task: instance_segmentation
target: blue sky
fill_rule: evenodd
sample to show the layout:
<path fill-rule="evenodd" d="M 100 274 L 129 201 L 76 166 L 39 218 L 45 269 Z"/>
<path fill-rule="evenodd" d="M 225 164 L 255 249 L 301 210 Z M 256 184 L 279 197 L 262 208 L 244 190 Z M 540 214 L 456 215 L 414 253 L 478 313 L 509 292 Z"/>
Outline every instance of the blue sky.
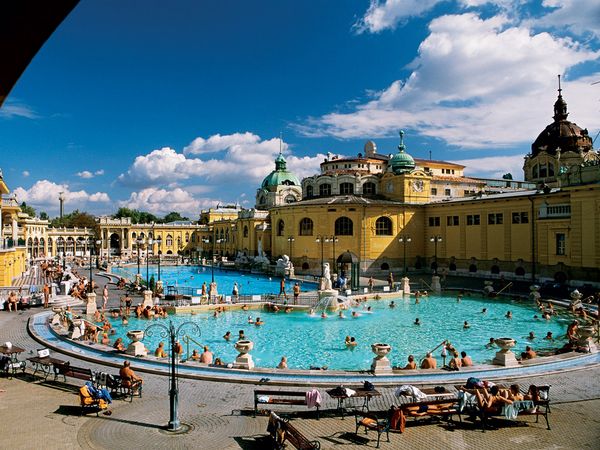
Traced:
<path fill-rule="evenodd" d="M 42 48 L 14 88 L 0 113 L 0 152 L 5 180 L 21 200 L 54 216 L 58 211 L 58 191 L 67 194 L 67 211 L 77 208 L 98 214 L 113 213 L 121 205 L 163 214 L 175 209 L 196 218 L 199 210 L 224 202 L 238 202 L 251 208 L 259 182 L 273 169 L 281 132 L 288 166 L 301 177 L 313 174 L 327 152 L 352 155 L 362 151 L 365 140 L 374 139 L 381 154 L 396 152 L 398 129 L 405 129 L 409 154 L 467 164 L 467 174 L 498 177 L 509 171 L 521 179 L 523 157 L 541 130 L 550 122 L 556 94 L 556 74 L 564 75 L 563 94 L 569 105 L 570 118 L 595 136 L 600 128 L 600 84 L 591 84 L 600 79 L 600 3 L 595 0 L 463 0 L 311 1 L 297 2 L 91 1 L 83 0 Z"/>

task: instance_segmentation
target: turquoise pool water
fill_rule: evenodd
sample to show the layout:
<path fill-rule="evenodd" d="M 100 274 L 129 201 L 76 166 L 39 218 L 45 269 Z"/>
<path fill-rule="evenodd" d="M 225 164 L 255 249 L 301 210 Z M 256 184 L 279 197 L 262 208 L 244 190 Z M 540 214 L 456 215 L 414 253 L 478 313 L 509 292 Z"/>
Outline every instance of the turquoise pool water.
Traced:
<path fill-rule="evenodd" d="M 369 368 L 373 357 L 370 344 L 383 341 L 393 346 L 389 357 L 393 365 L 404 366 L 410 353 L 419 359 L 447 338 L 460 351 L 466 351 L 476 363 L 490 362 L 497 350 L 484 347 L 491 337 L 511 337 L 517 340 L 516 353 L 523 351 L 528 344 L 538 351 L 564 345 L 564 335 L 571 317 L 563 312 L 548 321 L 532 317 L 540 313 L 531 302 L 465 297 L 459 304 L 454 297 L 438 297 L 430 296 L 416 304 L 414 299 L 395 298 L 396 308 L 389 308 L 389 300 L 370 301 L 355 309 L 361 316 L 350 319 L 350 311 L 345 312 L 347 318 L 341 319 L 332 314 L 326 319 L 303 312 L 285 313 L 269 313 L 262 310 L 240 311 L 228 311 L 215 318 L 210 314 L 170 316 L 176 326 L 187 320 L 195 321 L 201 329 L 201 335 L 193 338 L 203 345 L 208 345 L 215 355 L 226 362 L 232 362 L 238 354 L 233 345 L 240 330 L 244 330 L 247 337 L 254 342 L 254 349 L 251 353 L 258 367 L 276 367 L 282 355 L 287 355 L 289 368 L 308 369 L 312 366 L 326 366 L 330 369 L 351 370 L 364 370 Z M 130 319 L 127 329 L 145 329 L 152 321 L 140 319 Z M 359 344 L 350 350 L 343 344 L 346 335 L 354 336 Z M 143 342 L 152 353 L 160 339 L 146 337 Z M 258 314 L 265 323 L 261 328 L 248 323 L 249 314 L 255 319 Z M 128 341 L 118 319 L 113 321 L 118 335 Z M 553 342 L 542 339 L 551 330 L 557 339 Z M 231 331 L 233 338 L 229 343 L 222 338 L 226 331 Z M 440 348 L 433 353 L 441 366 Z M 536 337 L 532 342 L 526 338 L 531 330 Z M 190 353 L 195 348 L 201 351 L 200 345 L 190 344 Z M 505 313 L 511 310 L 513 319 L 505 319 Z M 420 326 L 413 325 L 417 316 L 422 321 Z M 371 314 L 363 310 L 365 306 L 372 306 Z M 465 319 L 469 322 L 471 328 L 463 329 Z M 487 307 L 487 313 L 480 312 Z"/>
<path fill-rule="evenodd" d="M 260 275 L 230 270 L 221 270 L 215 267 L 214 274 L 219 295 L 231 295 L 234 283 L 237 282 L 240 295 L 252 295 L 273 293 L 278 295 L 280 288 L 280 278 L 271 278 Z M 161 279 L 165 286 L 176 286 L 182 288 L 200 289 L 205 281 L 208 287 L 212 278 L 210 267 L 196 266 L 161 266 Z M 138 266 L 129 266 L 127 267 L 114 267 L 111 272 L 134 281 Z M 302 291 L 316 290 L 318 286 L 314 283 L 302 282 Z M 149 266 L 149 277 L 153 276 L 157 280 L 157 266 Z M 293 283 L 286 279 L 286 293 L 291 294 Z M 146 267 L 141 265 L 140 270 L 141 277 L 145 280 L 146 276 Z"/>

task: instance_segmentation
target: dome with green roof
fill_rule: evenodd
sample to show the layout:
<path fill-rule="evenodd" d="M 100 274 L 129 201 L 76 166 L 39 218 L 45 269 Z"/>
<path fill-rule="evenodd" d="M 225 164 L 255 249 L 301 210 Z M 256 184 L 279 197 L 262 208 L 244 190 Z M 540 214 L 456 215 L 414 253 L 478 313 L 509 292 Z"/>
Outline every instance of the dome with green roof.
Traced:
<path fill-rule="evenodd" d="M 403 137 L 404 133 L 401 129 L 400 133 L 400 143 L 398 146 L 399 152 L 389 159 L 389 164 L 394 174 L 399 174 L 409 172 L 415 169 L 415 162 L 412 156 L 405 152 L 406 147 L 403 141 Z"/>
<path fill-rule="evenodd" d="M 280 152 L 278 156 L 275 160 L 275 170 L 273 171 L 266 177 L 264 179 L 261 186 L 263 188 L 274 187 L 280 185 L 293 185 L 298 186 L 301 184 L 295 174 L 287 170 L 286 161 L 282 154 Z"/>

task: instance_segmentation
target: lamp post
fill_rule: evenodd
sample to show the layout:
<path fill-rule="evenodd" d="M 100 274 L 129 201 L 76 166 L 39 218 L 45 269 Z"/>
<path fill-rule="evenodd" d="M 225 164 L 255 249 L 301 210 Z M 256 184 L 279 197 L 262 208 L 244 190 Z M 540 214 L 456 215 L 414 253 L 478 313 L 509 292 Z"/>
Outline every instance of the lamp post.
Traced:
<path fill-rule="evenodd" d="M 158 280 L 156 281 L 160 281 L 160 261 L 161 251 L 162 237 L 160 236 L 157 238 L 156 239 L 158 255 Z"/>
<path fill-rule="evenodd" d="M 176 329 L 170 320 L 168 327 L 162 324 L 156 323 L 149 326 L 144 330 L 144 336 L 152 337 L 155 332 L 164 339 L 169 339 L 171 348 L 170 372 L 169 376 L 170 384 L 169 392 L 170 408 L 170 418 L 166 430 L 175 432 L 181 429 L 181 424 L 178 418 L 178 387 L 177 358 L 174 350 L 178 337 L 184 337 L 184 328 L 189 327 L 193 333 L 200 337 L 200 329 L 197 324 L 189 321 L 183 322 Z"/>
<path fill-rule="evenodd" d="M 295 240 L 296 239 L 292 236 L 289 236 L 287 239 L 287 240 L 289 244 L 289 250 L 290 262 L 292 259 L 292 245 Z"/>
<path fill-rule="evenodd" d="M 434 261 L 435 267 L 434 271 L 436 276 L 438 275 L 437 251 L 439 242 L 442 242 L 442 238 L 440 235 L 432 236 L 431 236 L 429 241 L 434 243 Z"/>
<path fill-rule="evenodd" d="M 149 249 L 152 248 L 153 243 L 153 239 L 149 237 L 147 240 L 146 251 L 146 288 L 150 290 L 149 279 Z"/>
<path fill-rule="evenodd" d="M 337 272 L 336 257 L 335 246 L 338 241 L 339 241 L 337 237 L 335 236 L 331 236 L 329 239 L 332 244 L 332 252 L 333 258 L 332 263 L 332 267 L 336 269 L 335 272 L 336 274 Z"/>
<path fill-rule="evenodd" d="M 408 235 L 400 235 L 398 239 L 398 240 L 402 245 L 403 243 L 403 270 L 404 276 L 405 278 L 407 274 L 406 255 L 406 245 L 411 242 L 411 237 Z"/>
<path fill-rule="evenodd" d="M 93 292 L 93 275 L 92 268 L 93 260 L 94 240 L 93 238 L 89 238 L 88 241 L 90 255 L 89 271 L 90 279 L 89 288 L 88 292 Z"/>
<path fill-rule="evenodd" d="M 137 247 L 137 274 L 139 278 L 140 272 L 140 247 L 143 242 L 143 239 L 140 237 L 138 237 L 136 241 Z"/>
<path fill-rule="evenodd" d="M 324 236 L 317 236 L 316 241 L 315 239 L 316 242 L 321 244 L 321 277 L 325 276 L 324 275 L 324 270 L 323 266 L 324 258 L 324 244 L 327 239 L 329 239 Z"/>

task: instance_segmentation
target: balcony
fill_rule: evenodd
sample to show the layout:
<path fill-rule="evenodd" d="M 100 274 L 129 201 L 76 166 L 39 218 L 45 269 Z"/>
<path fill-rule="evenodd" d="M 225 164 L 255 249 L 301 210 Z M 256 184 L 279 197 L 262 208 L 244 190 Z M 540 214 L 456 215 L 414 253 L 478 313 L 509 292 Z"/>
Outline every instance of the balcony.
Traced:
<path fill-rule="evenodd" d="M 565 204 L 549 205 L 545 203 L 541 205 L 538 214 L 538 219 L 549 219 L 570 218 L 571 214 L 571 204 Z"/>

